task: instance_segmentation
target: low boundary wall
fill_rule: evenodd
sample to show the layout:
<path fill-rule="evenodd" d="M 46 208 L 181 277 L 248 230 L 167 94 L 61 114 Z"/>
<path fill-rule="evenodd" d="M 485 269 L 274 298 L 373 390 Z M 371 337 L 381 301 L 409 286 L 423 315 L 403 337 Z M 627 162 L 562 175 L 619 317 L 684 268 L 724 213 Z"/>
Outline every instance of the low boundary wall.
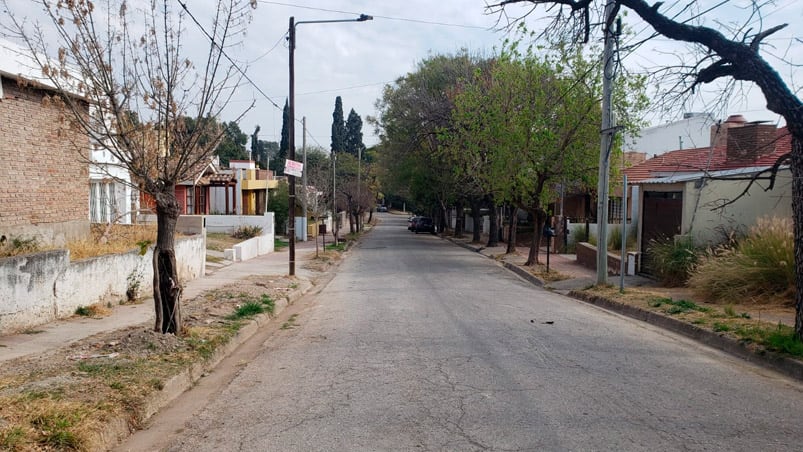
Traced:
<path fill-rule="evenodd" d="M 576 244 L 576 248 L 577 262 L 584 266 L 584 267 L 596 270 L 597 266 L 597 247 L 586 242 L 581 242 Z M 608 275 L 620 275 L 621 262 L 620 257 L 609 252 L 607 253 L 608 267 Z"/>
<path fill-rule="evenodd" d="M 130 286 L 137 284 L 140 296 L 148 297 L 152 291 L 153 273 L 152 265 L 153 251 L 151 246 L 144 255 L 140 255 L 139 250 L 70 262 L 68 250 L 58 250 L 0 259 L 0 317 L 0 334 L 12 333 L 73 315 L 77 307 L 98 303 L 109 303 L 113 306 L 126 299 L 126 292 Z M 175 246 L 179 278 L 183 282 L 195 279 L 204 275 L 206 246 L 204 234 L 177 239 Z"/>

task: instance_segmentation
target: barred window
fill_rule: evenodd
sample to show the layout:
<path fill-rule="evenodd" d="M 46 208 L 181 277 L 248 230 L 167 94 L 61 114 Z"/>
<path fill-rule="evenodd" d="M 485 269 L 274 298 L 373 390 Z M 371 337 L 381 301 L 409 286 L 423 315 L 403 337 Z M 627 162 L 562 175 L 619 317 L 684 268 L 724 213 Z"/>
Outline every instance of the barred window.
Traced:
<path fill-rule="evenodd" d="M 621 222 L 623 218 L 623 203 L 621 197 L 610 197 L 609 200 L 608 211 L 609 209 L 609 220 L 613 222 Z"/>
<path fill-rule="evenodd" d="M 186 210 L 185 214 L 189 215 L 193 215 L 195 213 L 194 206 L 194 187 L 187 187 L 185 191 L 186 191 Z"/>

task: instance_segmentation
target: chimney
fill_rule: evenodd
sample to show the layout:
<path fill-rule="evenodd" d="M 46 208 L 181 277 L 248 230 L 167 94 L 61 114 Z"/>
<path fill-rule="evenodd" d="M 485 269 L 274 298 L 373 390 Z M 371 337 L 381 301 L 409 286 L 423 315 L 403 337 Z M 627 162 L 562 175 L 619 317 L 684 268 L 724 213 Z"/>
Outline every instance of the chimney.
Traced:
<path fill-rule="evenodd" d="M 727 138 L 727 144 L 726 159 L 729 161 L 739 161 L 748 162 L 753 161 L 764 155 L 774 152 L 775 146 L 776 126 L 771 124 L 749 123 L 741 127 L 729 130 Z"/>
<path fill-rule="evenodd" d="M 746 119 L 741 115 L 730 115 L 724 122 L 719 125 L 715 124 L 711 126 L 710 142 L 712 147 L 721 147 L 726 145 L 729 133 L 729 129 L 741 127 L 747 123 Z M 718 129 L 720 133 L 716 133 Z"/>

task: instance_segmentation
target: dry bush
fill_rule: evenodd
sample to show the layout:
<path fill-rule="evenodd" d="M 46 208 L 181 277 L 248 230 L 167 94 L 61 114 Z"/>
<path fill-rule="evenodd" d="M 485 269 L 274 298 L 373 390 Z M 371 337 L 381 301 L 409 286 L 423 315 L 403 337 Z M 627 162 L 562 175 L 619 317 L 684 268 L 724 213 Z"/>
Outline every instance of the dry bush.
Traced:
<path fill-rule="evenodd" d="M 66 247 L 70 250 L 70 256 L 72 260 L 79 260 L 109 254 L 122 253 L 137 249 L 144 254 L 148 246 L 154 243 L 156 239 L 156 225 L 123 225 L 119 224 L 109 225 L 96 224 L 91 227 L 90 238 L 69 242 Z"/>
<path fill-rule="evenodd" d="M 721 247 L 715 250 L 696 267 L 689 281 L 689 286 L 699 294 L 715 301 L 730 302 L 734 300 L 749 299 L 758 302 L 779 298 L 792 302 L 794 298 L 794 259 L 792 219 L 772 217 L 759 219 L 745 238 L 741 240 L 733 247 Z"/>

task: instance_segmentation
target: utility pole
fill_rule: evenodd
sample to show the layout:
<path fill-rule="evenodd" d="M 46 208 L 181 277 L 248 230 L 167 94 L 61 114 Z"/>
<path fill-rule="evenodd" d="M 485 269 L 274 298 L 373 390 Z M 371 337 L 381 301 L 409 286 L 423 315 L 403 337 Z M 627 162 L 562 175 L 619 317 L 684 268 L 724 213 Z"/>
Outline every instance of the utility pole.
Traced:
<path fill-rule="evenodd" d="M 288 159 L 295 161 L 294 128 L 295 117 L 294 114 L 294 71 L 295 27 L 294 17 L 289 17 L 288 39 L 289 43 L 289 89 L 288 114 L 288 129 L 289 133 L 288 140 Z M 289 194 L 289 219 L 288 223 L 289 241 L 289 267 L 288 276 L 295 276 L 295 207 L 296 203 L 295 182 L 295 176 L 288 174 Z"/>
<path fill-rule="evenodd" d="M 307 233 L 308 233 L 307 218 L 307 207 L 309 193 L 307 187 L 307 163 L 306 140 L 306 117 L 302 117 L 302 141 L 303 163 L 302 182 L 304 195 L 302 198 L 302 217 L 303 215 L 302 226 L 304 229 L 302 233 L 303 241 L 308 240 Z"/>
<path fill-rule="evenodd" d="M 288 141 L 289 148 L 288 153 L 289 160 L 295 161 L 294 128 L 295 117 L 294 74 L 295 70 L 294 65 L 294 52 L 296 44 L 296 26 L 303 24 L 315 24 L 349 22 L 360 22 L 374 20 L 372 16 L 361 14 L 357 19 L 303 21 L 295 22 L 294 17 L 289 18 L 288 40 L 289 58 L 289 90 L 288 113 L 289 118 L 288 125 L 289 136 Z M 288 175 L 289 191 L 289 215 L 290 219 L 288 228 L 290 237 L 289 250 L 289 270 L 288 274 L 291 276 L 295 275 L 295 207 L 296 203 L 295 194 L 295 176 Z"/>
<path fill-rule="evenodd" d="M 333 150 L 331 153 L 333 173 L 333 178 L 332 207 L 332 227 L 334 240 L 334 244 L 337 245 L 338 241 L 337 232 L 337 225 L 336 218 L 337 214 L 336 203 L 336 152 Z"/>
<path fill-rule="evenodd" d="M 362 220 L 360 211 L 361 199 L 361 182 L 360 184 L 361 176 L 361 146 L 358 146 L 358 163 L 357 186 L 357 203 L 356 207 L 357 213 L 357 232 L 361 232 L 361 222 Z"/>
<path fill-rule="evenodd" d="M 611 153 L 614 130 L 612 115 L 611 104 L 613 82 L 614 32 L 613 26 L 615 7 L 615 0 L 608 0 L 605 9 L 603 72 L 602 118 L 601 131 L 601 142 L 598 179 L 597 226 L 597 284 L 602 285 L 607 283 L 608 264 L 607 259 L 607 247 L 608 213 L 610 152 Z"/>

